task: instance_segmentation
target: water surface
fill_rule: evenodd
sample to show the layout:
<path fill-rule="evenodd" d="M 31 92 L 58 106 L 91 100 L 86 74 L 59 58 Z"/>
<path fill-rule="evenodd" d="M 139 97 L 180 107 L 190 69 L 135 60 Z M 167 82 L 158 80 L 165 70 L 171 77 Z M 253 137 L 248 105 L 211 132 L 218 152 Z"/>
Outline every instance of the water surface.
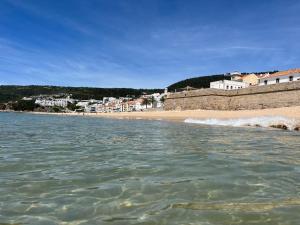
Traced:
<path fill-rule="evenodd" d="M 211 126 L 160 121 L 124 120 L 63 116 L 36 115 L 16 113 L 0 113 L 0 224 L 153 224 L 269 224 L 300 224 L 300 134 L 296 132 L 255 128 L 239 128 Z"/>

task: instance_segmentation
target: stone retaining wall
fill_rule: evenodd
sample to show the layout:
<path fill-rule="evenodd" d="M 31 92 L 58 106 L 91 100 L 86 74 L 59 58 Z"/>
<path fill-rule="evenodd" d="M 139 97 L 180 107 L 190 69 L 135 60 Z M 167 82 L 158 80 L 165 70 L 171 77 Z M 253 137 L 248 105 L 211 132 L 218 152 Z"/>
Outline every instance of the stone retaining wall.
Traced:
<path fill-rule="evenodd" d="M 202 89 L 191 91 L 186 91 L 175 93 L 169 93 L 165 101 L 165 110 L 180 110 L 201 109 L 224 110 L 234 110 L 253 109 L 274 108 L 300 105 L 300 81 L 295 81 L 286 83 L 262 86 L 255 86 L 242 89 L 230 90 L 208 89 Z"/>

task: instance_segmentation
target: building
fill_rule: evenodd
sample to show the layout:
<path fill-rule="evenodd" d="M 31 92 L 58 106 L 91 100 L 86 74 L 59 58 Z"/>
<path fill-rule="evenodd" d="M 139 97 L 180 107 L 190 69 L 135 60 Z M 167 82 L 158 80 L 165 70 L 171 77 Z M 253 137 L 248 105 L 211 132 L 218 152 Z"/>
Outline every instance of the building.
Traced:
<path fill-rule="evenodd" d="M 251 73 L 253 74 L 247 74 L 241 77 L 242 81 L 246 83 L 250 86 L 255 86 L 259 84 L 259 77 L 255 74 Z"/>
<path fill-rule="evenodd" d="M 212 82 L 210 84 L 210 88 L 216 89 L 231 90 L 245 88 L 249 86 L 250 85 L 246 83 L 241 81 L 231 80 L 222 80 L 218 81 Z"/>
<path fill-rule="evenodd" d="M 241 80 L 243 75 L 239 72 L 238 71 L 234 71 L 234 72 L 229 73 L 230 78 L 231 76 L 231 80 Z M 224 74 L 227 75 L 228 75 L 228 74 Z"/>
<path fill-rule="evenodd" d="M 46 98 L 38 98 L 35 100 L 35 104 L 37 104 L 41 106 L 47 107 L 51 107 L 56 106 L 63 107 L 63 108 L 67 107 L 68 104 L 71 103 L 73 104 L 75 101 L 76 100 L 72 99 L 68 96 L 67 98 L 50 98 L 52 97 Z"/>
<path fill-rule="evenodd" d="M 239 89 L 248 87 L 253 84 L 250 82 L 255 82 L 251 80 L 255 78 L 251 77 L 253 76 L 247 75 L 239 73 L 241 72 L 235 71 L 234 72 L 225 74 L 226 76 L 230 76 L 230 79 L 232 80 L 223 80 L 212 82 L 210 84 L 210 88 L 216 89 L 229 90 Z M 245 80 L 244 82 L 244 78 L 246 78 Z M 257 82 L 258 84 L 258 81 Z"/>
<path fill-rule="evenodd" d="M 78 102 L 77 102 L 76 106 L 83 108 L 87 107 L 89 105 L 90 101 L 88 100 L 82 100 Z"/>
<path fill-rule="evenodd" d="M 289 70 L 281 71 L 271 74 L 264 74 L 259 76 L 259 84 L 260 86 L 265 85 L 269 85 L 273 84 L 290 82 L 300 80 L 300 69 L 291 69 Z"/>
<path fill-rule="evenodd" d="M 31 97 L 23 97 L 22 100 L 26 101 L 30 101 L 34 99 Z"/>

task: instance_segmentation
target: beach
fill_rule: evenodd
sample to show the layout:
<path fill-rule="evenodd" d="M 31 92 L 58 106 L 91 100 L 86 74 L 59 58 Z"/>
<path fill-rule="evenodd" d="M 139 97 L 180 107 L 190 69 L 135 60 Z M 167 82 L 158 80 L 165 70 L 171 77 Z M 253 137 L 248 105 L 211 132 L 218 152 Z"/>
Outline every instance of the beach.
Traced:
<path fill-rule="evenodd" d="M 33 112 L 39 114 L 48 114 L 67 115 L 71 115 L 99 117 L 104 117 L 120 119 L 153 119 L 179 121 L 183 121 L 190 118 L 195 119 L 235 119 L 256 117 L 279 116 L 299 120 L 300 122 L 300 106 L 296 106 L 292 107 L 274 108 L 256 110 L 242 110 L 232 111 L 210 110 L 196 110 L 174 111 L 154 111 L 132 112 L 124 112 L 102 113 L 55 113 Z"/>
<path fill-rule="evenodd" d="M 189 118 L 200 119 L 212 119 L 210 118 L 219 119 L 235 119 L 249 117 L 272 116 L 282 116 L 295 119 L 300 119 L 300 106 L 295 107 L 290 107 L 269 109 L 255 110 L 226 111 L 210 110 L 197 110 L 175 111 L 157 111 L 133 112 L 111 113 L 102 113 L 96 114 L 96 116 L 116 118 L 131 118 L 152 119 L 158 119 L 173 120 L 182 121 Z M 92 113 L 87 115 L 95 116 Z"/>

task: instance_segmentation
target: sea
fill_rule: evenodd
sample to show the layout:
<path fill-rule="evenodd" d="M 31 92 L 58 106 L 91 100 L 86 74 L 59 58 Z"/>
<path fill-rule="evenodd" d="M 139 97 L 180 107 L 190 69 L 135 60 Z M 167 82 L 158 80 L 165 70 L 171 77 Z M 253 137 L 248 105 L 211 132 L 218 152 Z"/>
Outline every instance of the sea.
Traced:
<path fill-rule="evenodd" d="M 243 127 L 226 125 L 220 126 L 214 123 L 172 122 L 157 120 L 144 120 L 114 119 L 77 116 L 45 115 L 38 115 L 26 113 L 0 113 L 0 225 L 12 224 L 73 225 L 101 224 L 106 225 L 140 224 L 147 225 L 157 224 L 184 225 L 228 225 L 243 224 L 296 225 L 300 224 L 300 132 L 259 127 Z"/>

